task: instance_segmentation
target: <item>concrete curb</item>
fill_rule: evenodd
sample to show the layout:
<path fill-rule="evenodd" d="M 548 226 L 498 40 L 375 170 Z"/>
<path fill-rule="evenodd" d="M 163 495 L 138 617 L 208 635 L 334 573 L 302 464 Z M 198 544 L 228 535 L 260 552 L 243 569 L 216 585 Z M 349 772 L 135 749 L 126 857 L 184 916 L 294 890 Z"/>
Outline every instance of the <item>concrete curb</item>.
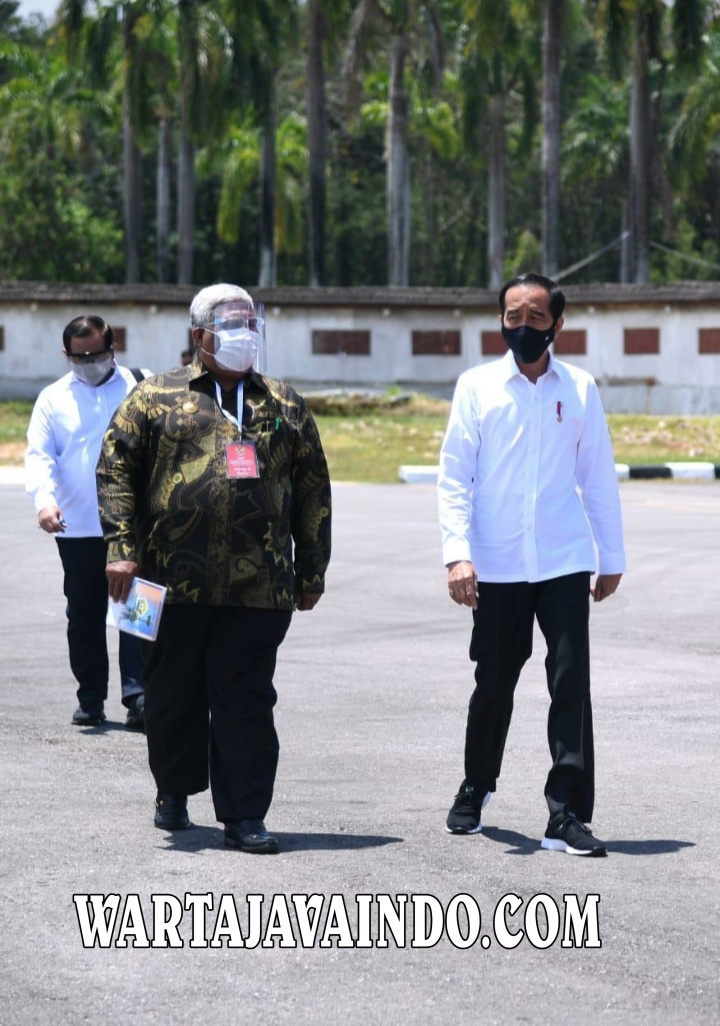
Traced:
<path fill-rule="evenodd" d="M 669 462 L 664 464 L 646 465 L 615 464 L 618 480 L 637 479 L 649 480 L 654 479 L 716 480 L 720 479 L 720 464 L 701 462 Z M 399 481 L 411 484 L 436 484 L 438 475 L 438 466 L 401 465 L 398 470 Z"/>
<path fill-rule="evenodd" d="M 618 480 L 635 479 L 667 479 L 671 478 L 688 480 L 711 479 L 720 480 L 720 464 L 693 462 L 681 463 L 673 462 L 664 464 L 631 466 L 624 464 L 615 464 Z M 403 465 L 398 468 L 398 477 L 401 482 L 434 484 L 437 482 L 438 466 Z M 24 469 L 20 467 L 0 467 L 0 484 L 24 484 Z"/>

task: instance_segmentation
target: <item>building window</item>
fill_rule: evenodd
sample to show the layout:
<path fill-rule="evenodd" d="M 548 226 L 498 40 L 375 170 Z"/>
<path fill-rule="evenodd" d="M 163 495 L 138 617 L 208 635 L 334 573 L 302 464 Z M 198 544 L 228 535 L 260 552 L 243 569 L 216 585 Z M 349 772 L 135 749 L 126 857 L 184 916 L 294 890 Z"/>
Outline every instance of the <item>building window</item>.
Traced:
<path fill-rule="evenodd" d="M 698 350 L 700 354 L 720 354 L 720 328 L 713 328 L 711 329 L 699 329 Z"/>
<path fill-rule="evenodd" d="M 624 351 L 625 355 L 655 355 L 660 353 L 660 333 L 658 328 L 646 328 L 644 329 L 624 329 Z"/>
<path fill-rule="evenodd" d="M 413 330 L 412 335 L 412 355 L 416 356 L 435 355 L 446 356 L 444 355 L 456 356 L 461 354 L 461 333 L 457 330 Z"/>
<path fill-rule="evenodd" d="M 484 356 L 502 356 L 508 351 L 508 347 L 500 331 L 483 331 L 481 337 L 481 354 Z"/>
<path fill-rule="evenodd" d="M 340 354 L 370 356 L 370 340 L 372 334 L 368 331 L 330 330 L 312 330 L 312 353 L 316 355 L 333 355 Z"/>
<path fill-rule="evenodd" d="M 116 352 L 126 352 L 126 327 L 113 327 L 114 347 Z"/>
<path fill-rule="evenodd" d="M 586 355 L 587 351 L 586 330 L 582 329 L 570 330 L 563 329 L 557 339 L 553 344 L 553 352 L 557 355 Z"/>

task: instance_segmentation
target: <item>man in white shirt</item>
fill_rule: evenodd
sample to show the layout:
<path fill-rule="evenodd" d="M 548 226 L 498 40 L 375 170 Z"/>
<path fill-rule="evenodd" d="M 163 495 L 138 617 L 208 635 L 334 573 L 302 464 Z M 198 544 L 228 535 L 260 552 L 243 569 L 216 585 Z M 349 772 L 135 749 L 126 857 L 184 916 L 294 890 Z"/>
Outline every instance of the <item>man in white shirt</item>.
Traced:
<path fill-rule="evenodd" d="M 41 391 L 33 410 L 27 434 L 26 489 L 34 501 L 40 528 L 55 536 L 64 570 L 64 593 L 67 600 L 68 640 L 71 669 L 77 681 L 79 706 L 71 720 L 77 726 L 95 726 L 105 721 L 104 702 L 107 697 L 109 668 L 105 622 L 107 610 L 106 548 L 100 524 L 95 473 L 103 436 L 118 405 L 148 372 L 134 372 L 115 364 L 112 330 L 100 316 L 81 316 L 70 322 L 63 332 L 63 346 L 71 368 L 69 373 Z M 137 638 L 120 631 L 119 656 L 123 703 L 128 710 L 125 727 L 134 730 L 144 729 L 144 689 L 140 650 Z"/>
<path fill-rule="evenodd" d="M 554 282 L 537 274 L 524 274 L 508 281 L 500 293 L 501 327 L 509 349 L 503 359 L 468 370 L 458 381 L 441 453 L 438 489 L 443 552 L 451 599 L 474 610 L 470 658 L 476 662 L 475 687 L 469 706 L 465 745 L 465 776 L 447 819 L 447 831 L 456 834 L 480 833 L 482 808 L 496 788 L 513 707 L 513 695 L 522 667 L 531 654 L 535 617 L 547 643 L 546 672 L 551 701 L 547 733 L 553 763 L 544 790 L 551 817 L 541 846 L 579 855 L 606 855 L 606 848 L 588 829 L 594 805 L 594 753 L 589 671 L 589 598 L 598 603 L 616 591 L 625 568 L 620 502 L 610 438 L 597 386 L 590 374 L 555 359 L 547 349 L 563 327 L 564 295 Z M 599 570 L 594 587 L 590 576 Z"/>

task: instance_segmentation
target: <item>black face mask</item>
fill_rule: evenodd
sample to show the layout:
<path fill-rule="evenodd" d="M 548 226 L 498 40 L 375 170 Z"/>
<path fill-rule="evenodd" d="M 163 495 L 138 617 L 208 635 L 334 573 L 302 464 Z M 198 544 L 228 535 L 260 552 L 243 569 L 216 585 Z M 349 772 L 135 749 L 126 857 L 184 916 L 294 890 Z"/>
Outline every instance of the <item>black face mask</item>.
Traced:
<path fill-rule="evenodd" d="M 524 325 L 514 328 L 508 328 L 503 324 L 501 328 L 503 337 L 514 354 L 522 363 L 531 364 L 539 360 L 552 342 L 555 334 L 555 323 L 550 329 L 539 330 L 529 325 Z"/>

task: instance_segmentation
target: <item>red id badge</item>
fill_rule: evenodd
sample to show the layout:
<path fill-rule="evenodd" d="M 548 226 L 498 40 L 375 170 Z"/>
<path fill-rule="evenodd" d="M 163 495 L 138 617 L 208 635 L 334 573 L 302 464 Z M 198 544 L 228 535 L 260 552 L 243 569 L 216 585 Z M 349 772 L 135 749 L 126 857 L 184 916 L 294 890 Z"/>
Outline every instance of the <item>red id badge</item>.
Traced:
<path fill-rule="evenodd" d="M 257 454 L 255 444 L 249 441 L 226 442 L 225 449 L 228 478 L 241 479 L 259 478 L 259 472 Z"/>

